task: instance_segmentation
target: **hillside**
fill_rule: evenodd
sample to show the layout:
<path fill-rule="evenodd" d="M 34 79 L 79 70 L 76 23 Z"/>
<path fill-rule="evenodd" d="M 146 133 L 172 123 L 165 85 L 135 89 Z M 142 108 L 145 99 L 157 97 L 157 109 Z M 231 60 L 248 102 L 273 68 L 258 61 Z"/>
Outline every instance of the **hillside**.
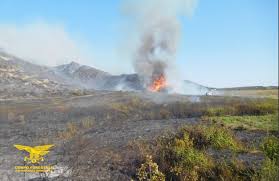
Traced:
<path fill-rule="evenodd" d="M 141 77 L 136 74 L 128 74 L 112 75 L 104 71 L 88 66 L 77 63 L 72 61 L 71 63 L 52 67 L 43 66 L 34 64 L 22 59 L 4 52 L 0 50 L 0 72 L 1 80 L 0 97 L 4 98 L 19 97 L 50 96 L 62 94 L 62 93 L 67 94 L 72 91 L 93 90 L 125 91 L 146 91 Z M 187 95 L 216 95 L 239 96 L 246 96 L 275 97 L 278 93 L 278 87 L 273 86 L 265 87 L 261 86 L 247 87 L 223 88 L 218 89 L 201 85 L 189 80 L 185 80 L 182 89 L 183 89 L 181 93 Z"/>

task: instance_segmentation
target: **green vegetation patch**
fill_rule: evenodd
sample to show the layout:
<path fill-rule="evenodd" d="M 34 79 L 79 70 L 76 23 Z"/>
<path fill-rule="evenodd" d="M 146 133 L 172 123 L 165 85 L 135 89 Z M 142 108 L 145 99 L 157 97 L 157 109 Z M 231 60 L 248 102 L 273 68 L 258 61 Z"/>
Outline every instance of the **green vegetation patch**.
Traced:
<path fill-rule="evenodd" d="M 214 149 L 226 149 L 234 151 L 243 149 L 240 143 L 227 128 L 215 125 L 209 126 L 194 126 L 182 128 L 177 134 L 173 135 L 169 135 L 166 137 L 162 137 L 158 142 L 156 150 L 158 150 L 155 156 L 157 159 L 159 167 L 166 176 L 167 180 L 199 180 L 205 177 L 208 173 L 212 173 L 214 169 L 216 164 L 211 156 L 207 154 L 206 149 L 211 146 Z"/>
<path fill-rule="evenodd" d="M 253 179 L 256 180 L 262 180 L 277 181 L 279 178 L 279 138 L 278 138 L 274 136 L 269 136 L 265 137 L 260 147 L 266 157 L 262 165 L 260 170 L 256 176 L 257 179 Z"/>
<path fill-rule="evenodd" d="M 262 150 L 265 154 L 270 160 L 274 160 L 278 162 L 279 156 L 279 139 L 277 137 L 273 136 L 269 136 L 264 139 L 262 144 L 261 147 Z"/>
<path fill-rule="evenodd" d="M 204 148 L 211 146 L 216 149 L 228 149 L 234 151 L 241 151 L 243 148 L 242 144 L 238 140 L 233 134 L 230 129 L 227 128 L 222 126 L 217 125 L 205 126 L 200 125 L 198 126 L 188 127 L 184 128 L 184 131 L 186 131 L 190 133 L 190 135 L 194 142 L 194 147 L 199 149 Z"/>
<path fill-rule="evenodd" d="M 168 180 L 197 180 L 199 176 L 199 173 L 203 173 L 210 169 L 213 165 L 211 158 L 202 150 L 194 148 L 194 143 L 192 139 L 187 132 L 183 131 L 177 135 L 162 139 L 159 143 L 160 148 L 158 154 L 157 154 L 159 162 L 167 176 Z"/>
<path fill-rule="evenodd" d="M 274 131 L 278 131 L 278 114 L 267 114 L 269 115 L 255 116 L 222 116 L 218 117 L 218 116 L 204 118 L 211 121 L 219 123 L 222 123 L 231 128 L 236 129 L 234 128 L 239 128 L 251 130 L 255 130 Z"/>
<path fill-rule="evenodd" d="M 217 149 L 226 149 L 224 148 L 230 149 L 236 151 L 236 150 L 240 150 L 242 147 L 241 145 L 229 130 L 223 127 L 222 127 L 211 126 L 207 128 L 203 128 L 206 139 L 210 142 L 213 147 Z"/>
<path fill-rule="evenodd" d="M 137 177 L 139 181 L 165 181 L 165 175 L 161 172 L 159 171 L 157 163 L 153 162 L 152 157 L 153 156 L 147 155 L 145 159 L 145 161 L 137 171 Z"/>
<path fill-rule="evenodd" d="M 206 126 L 202 125 L 195 125 L 197 126 L 183 127 L 178 133 L 174 134 L 165 135 L 159 138 L 151 150 L 155 151 L 152 153 L 154 160 L 150 155 L 137 170 L 137 180 L 152 180 L 152 178 L 159 180 L 171 180 L 175 181 L 192 180 L 259 180 L 257 181 L 266 180 L 277 181 L 279 170 L 278 164 L 279 148 L 279 139 L 274 136 L 268 136 L 263 140 L 260 148 L 264 154 L 265 158 L 260 167 L 255 167 L 247 165 L 244 160 L 237 159 L 236 155 L 240 153 L 235 151 L 240 151 L 243 149 L 242 145 L 232 133 L 229 128 L 223 126 L 215 125 Z M 224 157 L 217 159 L 208 152 L 209 148 L 210 148 L 217 152 L 221 149 L 226 149 L 234 152 L 234 157 Z"/>
<path fill-rule="evenodd" d="M 263 163 L 261 168 L 258 174 L 253 177 L 253 180 L 257 180 L 264 181 L 264 180 L 271 181 L 278 181 L 279 175 L 279 167 L 275 160 L 271 160 L 268 158 L 266 158 Z"/>

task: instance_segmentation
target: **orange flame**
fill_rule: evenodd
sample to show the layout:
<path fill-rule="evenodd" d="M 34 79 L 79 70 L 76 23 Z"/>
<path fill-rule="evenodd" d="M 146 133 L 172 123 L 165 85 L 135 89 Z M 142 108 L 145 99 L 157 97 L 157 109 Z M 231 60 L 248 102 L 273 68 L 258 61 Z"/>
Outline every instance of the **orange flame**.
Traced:
<path fill-rule="evenodd" d="M 152 84 L 149 86 L 149 90 L 153 92 L 157 92 L 161 90 L 166 87 L 166 78 L 162 75 L 160 75 L 160 76 L 153 80 Z"/>

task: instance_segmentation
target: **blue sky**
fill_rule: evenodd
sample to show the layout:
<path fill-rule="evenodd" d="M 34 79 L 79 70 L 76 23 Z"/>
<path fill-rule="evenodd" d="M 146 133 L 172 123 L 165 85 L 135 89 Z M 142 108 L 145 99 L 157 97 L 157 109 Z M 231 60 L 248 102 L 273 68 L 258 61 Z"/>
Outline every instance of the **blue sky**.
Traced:
<path fill-rule="evenodd" d="M 206 0 L 199 0 L 197 7 L 191 17 L 181 17 L 182 27 L 182 36 L 177 54 L 176 65 L 184 79 L 191 80 L 206 85 L 214 87 L 249 86 L 258 85 L 278 85 L 278 0 L 214 0 L 210 1 Z M 87 51 L 92 52 L 93 56 L 92 60 L 88 62 L 89 65 L 97 67 L 113 73 L 129 73 L 133 72 L 132 63 L 128 60 L 130 57 L 125 55 L 125 44 L 129 39 L 129 31 L 134 31 L 127 24 L 128 18 L 121 13 L 122 0 L 108 0 L 104 1 L 98 0 L 27 0 L 1 0 L 0 24 L 24 25 L 38 21 L 50 24 L 58 24 L 62 26 L 69 35 L 80 42 L 85 42 Z"/>

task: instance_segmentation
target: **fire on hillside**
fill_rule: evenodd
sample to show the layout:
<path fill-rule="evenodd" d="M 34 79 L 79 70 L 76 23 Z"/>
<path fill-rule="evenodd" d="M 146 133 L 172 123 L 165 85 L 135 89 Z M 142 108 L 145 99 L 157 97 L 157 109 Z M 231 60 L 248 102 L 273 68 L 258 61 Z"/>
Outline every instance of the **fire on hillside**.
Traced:
<path fill-rule="evenodd" d="M 148 91 L 155 92 L 159 92 L 163 90 L 167 87 L 166 80 L 165 76 L 162 73 L 161 75 L 155 78 L 151 84 L 148 89 L 150 90 Z"/>

